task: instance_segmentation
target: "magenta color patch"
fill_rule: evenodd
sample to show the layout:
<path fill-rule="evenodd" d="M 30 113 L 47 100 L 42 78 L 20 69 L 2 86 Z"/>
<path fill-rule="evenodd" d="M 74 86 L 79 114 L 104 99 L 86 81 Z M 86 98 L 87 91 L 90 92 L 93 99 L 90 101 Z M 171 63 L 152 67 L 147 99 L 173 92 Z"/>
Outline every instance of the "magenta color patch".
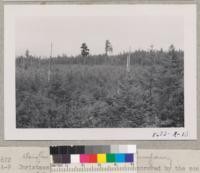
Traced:
<path fill-rule="evenodd" d="M 83 163 L 89 163 L 90 161 L 90 157 L 89 156 L 91 155 L 85 154 L 81 154 L 80 157 L 80 162 Z"/>

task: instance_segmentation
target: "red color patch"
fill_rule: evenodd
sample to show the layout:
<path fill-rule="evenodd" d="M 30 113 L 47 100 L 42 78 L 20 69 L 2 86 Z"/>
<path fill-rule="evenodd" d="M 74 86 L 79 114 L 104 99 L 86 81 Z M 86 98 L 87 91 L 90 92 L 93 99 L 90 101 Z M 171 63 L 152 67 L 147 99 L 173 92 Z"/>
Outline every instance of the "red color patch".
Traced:
<path fill-rule="evenodd" d="M 97 163 L 97 155 L 95 154 L 90 154 L 89 157 L 89 162 L 92 163 Z"/>

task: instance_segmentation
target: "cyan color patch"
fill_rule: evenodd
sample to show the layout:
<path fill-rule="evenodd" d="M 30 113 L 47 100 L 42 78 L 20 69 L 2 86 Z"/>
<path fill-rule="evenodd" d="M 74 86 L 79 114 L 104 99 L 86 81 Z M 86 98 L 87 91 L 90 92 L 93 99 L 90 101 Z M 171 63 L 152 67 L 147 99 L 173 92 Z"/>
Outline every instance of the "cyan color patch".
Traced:
<path fill-rule="evenodd" d="M 125 162 L 125 154 L 115 154 L 115 162 L 121 163 Z"/>

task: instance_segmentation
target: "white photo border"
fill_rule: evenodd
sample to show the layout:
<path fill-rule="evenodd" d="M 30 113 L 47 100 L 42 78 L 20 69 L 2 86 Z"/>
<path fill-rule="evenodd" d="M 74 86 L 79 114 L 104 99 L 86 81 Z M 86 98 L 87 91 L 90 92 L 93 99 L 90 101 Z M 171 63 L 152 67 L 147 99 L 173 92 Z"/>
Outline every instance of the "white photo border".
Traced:
<path fill-rule="evenodd" d="M 197 75 L 196 26 L 196 5 L 192 4 L 182 5 L 184 4 L 174 5 L 163 5 L 158 5 L 5 5 L 4 8 L 4 134 L 5 140 L 193 140 L 197 139 Z M 121 16 L 144 15 L 176 15 L 184 17 L 184 116 L 185 116 L 184 120 L 185 124 L 184 128 L 52 128 L 20 129 L 16 128 L 15 84 L 15 18 L 22 16 L 109 16 Z"/>

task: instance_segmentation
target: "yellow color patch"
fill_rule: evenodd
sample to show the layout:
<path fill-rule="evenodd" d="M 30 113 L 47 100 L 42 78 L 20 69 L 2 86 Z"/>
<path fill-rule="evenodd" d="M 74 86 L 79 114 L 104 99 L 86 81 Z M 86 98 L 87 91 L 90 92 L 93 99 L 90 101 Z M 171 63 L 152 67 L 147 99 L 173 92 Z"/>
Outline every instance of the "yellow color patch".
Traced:
<path fill-rule="evenodd" d="M 106 163 L 106 154 L 97 154 L 97 162 L 100 163 Z"/>

